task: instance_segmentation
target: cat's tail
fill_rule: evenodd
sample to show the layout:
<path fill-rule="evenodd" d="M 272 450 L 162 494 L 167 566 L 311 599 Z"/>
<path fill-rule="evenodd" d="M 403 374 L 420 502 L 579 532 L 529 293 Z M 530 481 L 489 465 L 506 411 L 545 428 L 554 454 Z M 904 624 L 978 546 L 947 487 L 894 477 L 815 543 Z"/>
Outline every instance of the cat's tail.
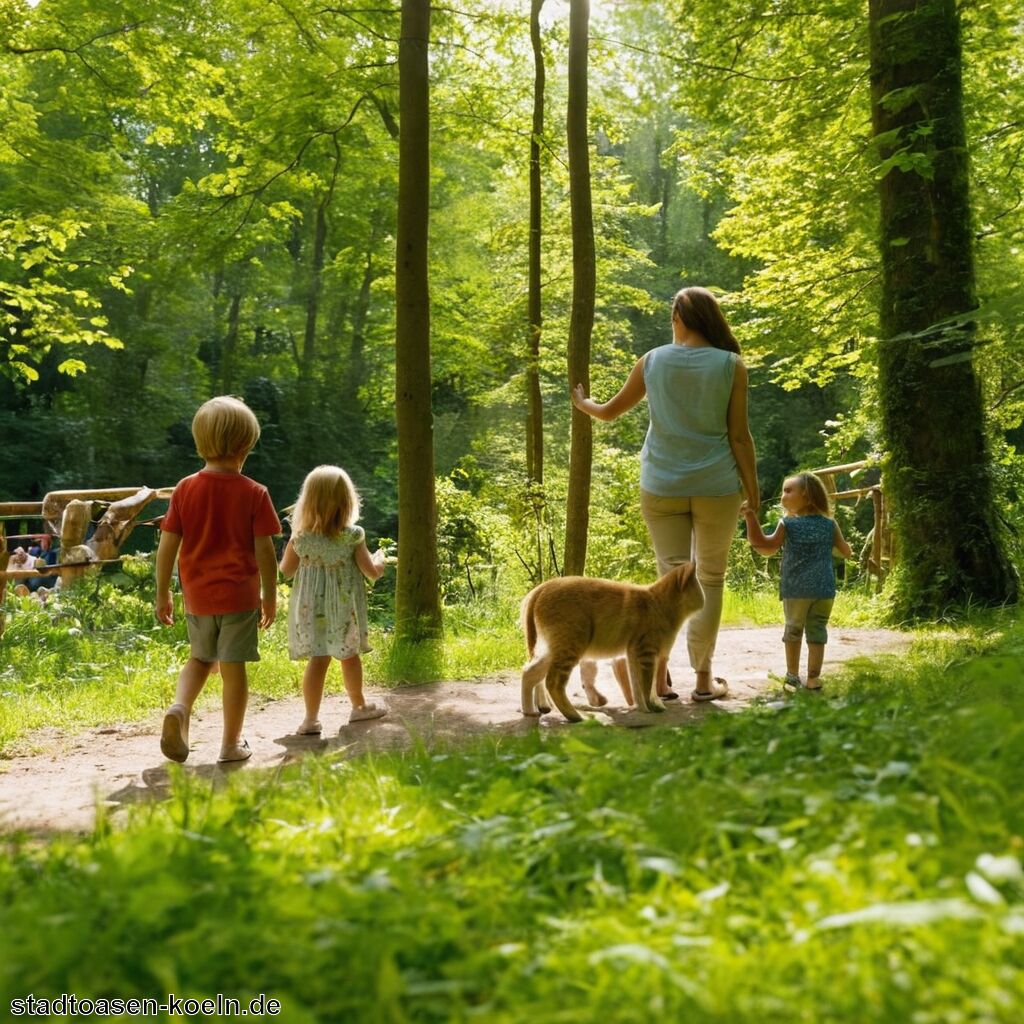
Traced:
<path fill-rule="evenodd" d="M 520 624 L 525 636 L 528 654 L 532 658 L 537 640 L 537 632 L 534 614 L 534 607 L 539 587 L 534 589 L 522 600 L 520 611 Z"/>

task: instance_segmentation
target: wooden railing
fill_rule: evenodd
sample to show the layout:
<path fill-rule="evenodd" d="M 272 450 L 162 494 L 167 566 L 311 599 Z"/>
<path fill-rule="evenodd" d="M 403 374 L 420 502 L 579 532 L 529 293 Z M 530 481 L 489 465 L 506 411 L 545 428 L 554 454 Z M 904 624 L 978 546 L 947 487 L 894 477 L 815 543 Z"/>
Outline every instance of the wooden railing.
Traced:
<path fill-rule="evenodd" d="M 870 496 L 873 509 L 873 523 L 862 561 L 868 572 L 876 578 L 879 590 L 895 560 L 895 548 L 893 535 L 889 523 L 887 503 L 881 483 L 858 488 L 838 490 L 835 479 L 841 475 L 852 475 L 876 465 L 874 461 L 864 460 L 859 462 L 821 468 L 812 471 L 822 480 L 832 501 L 851 500 L 857 501 Z"/>
<path fill-rule="evenodd" d="M 48 493 L 41 502 L 0 502 L 0 604 L 4 598 L 8 580 L 21 580 L 52 575 L 60 578 L 63 586 L 86 574 L 91 569 L 107 563 L 120 561 L 120 548 L 136 526 L 140 525 L 139 514 L 154 500 L 170 498 L 173 488 L 156 488 L 140 487 L 56 491 Z M 6 535 L 5 524 L 13 520 L 19 522 L 36 520 L 44 523 L 45 529 L 40 532 L 59 542 L 60 562 L 54 565 L 28 569 L 8 570 L 10 554 L 7 549 L 9 539 L 30 540 L 40 534 L 17 534 L 10 538 Z M 103 509 L 91 535 L 86 537 L 96 514 Z M 0 636 L 4 627 L 4 614 L 0 608 Z"/>

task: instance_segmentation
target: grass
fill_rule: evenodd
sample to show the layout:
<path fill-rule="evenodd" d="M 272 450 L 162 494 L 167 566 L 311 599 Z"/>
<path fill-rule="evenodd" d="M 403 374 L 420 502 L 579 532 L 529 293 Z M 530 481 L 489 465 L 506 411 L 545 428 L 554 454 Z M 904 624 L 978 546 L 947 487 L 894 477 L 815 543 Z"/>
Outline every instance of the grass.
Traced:
<path fill-rule="evenodd" d="M 493 1022 L 690 1021 L 1015 1022 L 1024 1006 L 1024 871 L 1024 691 L 1024 628 L 1016 624 L 997 645 L 982 630 L 920 644 L 894 668 L 860 663 L 826 699 L 802 696 L 735 715 L 710 711 L 696 728 L 625 731 L 590 725 L 362 759 L 312 758 L 279 773 L 237 773 L 222 793 L 182 771 L 171 801 L 137 810 L 127 827 L 41 844 L 13 839 L 0 866 L 0 1004 L 25 994 L 99 996 L 270 994 L 281 1000 L 286 1021 Z"/>
<path fill-rule="evenodd" d="M 34 735 L 47 728 L 65 731 L 150 718 L 171 701 L 178 671 L 189 651 L 179 605 L 177 625 L 170 630 L 156 624 L 145 591 L 136 592 L 105 584 L 99 589 L 87 588 L 44 609 L 28 599 L 9 598 L 7 629 L 0 646 L 0 757 L 32 749 Z M 437 644 L 402 645 L 389 632 L 371 629 L 372 652 L 363 659 L 367 681 L 385 685 L 441 679 L 469 679 L 519 669 L 526 657 L 518 619 L 518 597 L 447 608 L 445 639 Z M 249 669 L 253 699 L 299 694 L 302 664 L 289 661 L 287 653 L 286 604 L 282 601 L 277 622 L 261 639 L 261 662 Z M 772 591 L 749 589 L 727 591 L 723 625 L 776 625 L 782 622 L 780 602 Z M 842 591 L 836 603 L 834 622 L 840 626 L 877 625 L 884 609 L 861 591 Z M 214 706 L 220 697 L 216 682 L 201 697 L 200 706 Z M 148 581 L 152 572 L 143 558 L 136 570 Z"/>
<path fill-rule="evenodd" d="M 42 609 L 30 599 L 9 598 L 6 630 L 0 645 L 0 757 L 32 748 L 32 735 L 47 728 L 68 731 L 92 726 L 144 719 L 163 709 L 172 700 L 178 671 L 188 656 L 188 643 L 179 603 L 175 627 L 168 629 L 154 622 L 150 602 L 133 593 L 106 586 L 95 594 L 85 591 Z M 443 643 L 413 647 L 396 643 L 392 634 L 371 628 L 372 652 L 364 657 L 365 678 L 372 683 L 394 684 L 435 679 L 469 679 L 519 667 L 525 658 L 515 602 L 484 602 L 448 610 Z M 261 661 L 249 667 L 250 688 L 254 698 L 299 695 L 303 663 L 289 661 L 287 650 L 287 607 L 283 602 L 274 626 L 260 638 Z M 201 696 L 199 706 L 215 706 L 220 697 L 216 681 Z M 335 667 L 333 685 L 340 686 Z"/>
<path fill-rule="evenodd" d="M 781 600 L 778 596 L 777 585 L 769 589 L 749 587 L 726 589 L 723 605 L 722 626 L 780 626 L 780 634 L 783 621 Z M 877 628 L 886 625 L 887 607 L 883 598 L 860 587 L 838 591 L 830 622 L 837 627 Z"/>

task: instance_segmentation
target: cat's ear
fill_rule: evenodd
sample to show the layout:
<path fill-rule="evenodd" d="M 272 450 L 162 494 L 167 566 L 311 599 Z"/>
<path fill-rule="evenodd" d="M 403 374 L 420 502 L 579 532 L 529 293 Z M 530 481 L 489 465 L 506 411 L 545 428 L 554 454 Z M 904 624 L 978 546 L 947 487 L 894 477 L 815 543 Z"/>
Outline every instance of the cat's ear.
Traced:
<path fill-rule="evenodd" d="M 680 592 L 684 591 L 689 584 L 695 573 L 695 562 L 690 562 L 682 563 L 677 574 L 677 587 Z"/>

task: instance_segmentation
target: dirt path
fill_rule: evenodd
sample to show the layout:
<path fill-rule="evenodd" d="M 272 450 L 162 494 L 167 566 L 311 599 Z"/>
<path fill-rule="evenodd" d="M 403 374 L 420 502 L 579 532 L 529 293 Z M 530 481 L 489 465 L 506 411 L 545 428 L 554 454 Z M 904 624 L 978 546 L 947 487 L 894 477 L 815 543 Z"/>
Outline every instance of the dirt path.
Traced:
<path fill-rule="evenodd" d="M 184 770 L 217 786 L 231 771 L 283 765 L 307 755 L 326 752 L 352 755 L 406 745 L 413 736 L 429 741 L 450 740 L 493 731 L 513 734 L 568 727 L 557 711 L 540 720 L 521 717 L 517 672 L 475 681 L 451 682 L 403 687 L 382 694 L 392 710 L 385 719 L 354 725 L 346 725 L 349 707 L 344 696 L 327 696 L 321 715 L 325 731 L 322 738 L 301 738 L 292 734 L 303 716 L 300 696 L 250 705 L 245 732 L 255 755 L 242 766 L 218 767 L 215 762 L 220 740 L 220 713 L 216 707 L 194 714 L 191 729 L 192 752 Z M 41 753 L 0 761 L 0 830 L 21 829 L 38 832 L 89 830 L 99 803 L 115 811 L 130 804 L 166 798 L 170 788 L 170 765 L 159 752 L 160 715 L 144 722 L 96 728 L 71 736 L 54 736 Z M 723 629 L 720 637 L 714 672 L 730 681 L 730 699 L 719 703 L 695 705 L 688 700 L 690 677 L 683 640 L 675 646 L 669 663 L 681 700 L 671 702 L 665 714 L 643 714 L 626 710 L 607 664 L 601 664 L 597 685 L 610 704 L 596 713 L 617 727 L 673 726 L 710 714 L 741 710 L 756 697 L 775 688 L 767 673 L 778 670 L 781 654 L 780 627 Z M 832 628 L 824 670 L 853 658 L 905 651 L 910 637 L 894 631 Z M 578 706 L 586 701 L 575 673 L 569 691 Z"/>

